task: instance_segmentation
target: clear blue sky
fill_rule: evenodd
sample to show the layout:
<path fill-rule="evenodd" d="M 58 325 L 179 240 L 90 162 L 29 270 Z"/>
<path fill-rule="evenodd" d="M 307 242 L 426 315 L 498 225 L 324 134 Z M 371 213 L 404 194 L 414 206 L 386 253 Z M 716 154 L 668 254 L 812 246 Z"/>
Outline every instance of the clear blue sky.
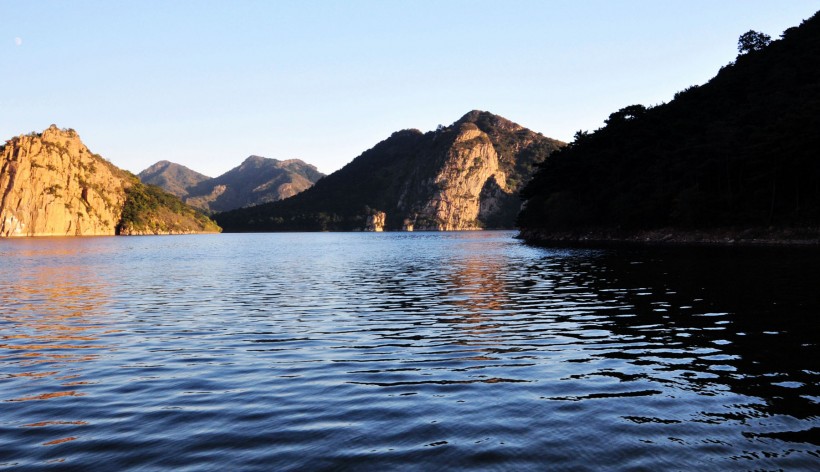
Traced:
<path fill-rule="evenodd" d="M 0 0 L 0 139 L 56 125 L 75 128 L 92 151 L 135 173 L 161 159 L 174 161 L 215 177 L 253 154 L 280 159 L 301 158 L 329 174 L 399 129 L 414 128 L 428 130 L 451 123 L 473 108 L 494 112 L 550 137 L 569 141 L 578 129 L 595 130 L 612 111 L 634 103 L 650 105 L 671 100 L 675 92 L 706 81 L 736 56 L 737 36 L 752 28 L 776 37 L 820 9 L 820 1 L 798 0 L 595 0 L 281 1 L 83 1 Z"/>

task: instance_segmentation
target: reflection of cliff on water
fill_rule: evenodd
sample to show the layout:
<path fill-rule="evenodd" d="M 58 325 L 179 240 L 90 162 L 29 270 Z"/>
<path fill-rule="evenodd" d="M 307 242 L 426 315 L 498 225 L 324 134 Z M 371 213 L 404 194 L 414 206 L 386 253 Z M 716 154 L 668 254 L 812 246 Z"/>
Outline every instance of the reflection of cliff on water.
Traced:
<path fill-rule="evenodd" d="M 604 355 L 626 360 L 636 365 L 656 364 L 657 369 L 668 371 L 676 385 L 706 392 L 715 385 L 725 385 L 735 392 L 764 400 L 765 405 L 754 405 L 755 414 L 782 414 L 801 419 L 820 416 L 820 352 L 818 348 L 820 301 L 817 296 L 820 274 L 817 270 L 820 254 L 815 252 L 771 251 L 749 251 L 676 249 L 672 250 L 638 251 L 627 250 L 600 252 L 590 265 L 590 258 L 562 258 L 557 269 L 546 273 L 558 287 L 569 282 L 558 278 L 562 274 L 574 274 L 570 283 L 596 292 L 600 300 L 623 306 L 612 311 L 605 328 L 621 336 L 640 336 L 651 350 L 630 349 Z M 803 439 L 818 444 L 816 439 Z"/>
<path fill-rule="evenodd" d="M 99 315 L 106 303 L 106 297 L 100 294 L 100 283 L 77 282 L 74 277 L 83 268 L 71 267 L 45 267 L 21 275 L 12 284 L 0 286 L 0 303 L 4 308 L 3 319 L 4 325 L 0 339 L 0 346 L 5 352 L 2 358 L 4 364 L 35 368 L 40 364 L 47 364 L 48 372 L 27 371 L 10 373 L 6 370 L 8 376 L 38 378 L 50 373 L 59 374 L 54 368 L 63 364 L 81 362 L 94 359 L 98 355 L 87 351 L 102 347 L 98 343 L 100 329 L 105 327 L 98 322 Z"/>
<path fill-rule="evenodd" d="M 0 383 L 3 387 L 0 399 L 0 413 L 7 427 L 20 427 L 39 430 L 29 436 L 29 440 L 44 446 L 50 446 L 70 441 L 77 437 L 64 437 L 67 428 L 82 428 L 86 423 L 79 418 L 61 416 L 67 411 L 80 411 L 63 406 L 80 401 L 77 397 L 84 397 L 83 386 L 93 382 L 83 364 L 96 361 L 107 347 L 101 337 L 113 331 L 104 322 L 103 315 L 109 302 L 106 284 L 96 275 L 93 268 L 52 261 L 45 264 L 28 254 L 24 249 L 5 259 L 9 264 L 0 270 L 0 371 Z M 61 253 L 60 244 L 57 240 L 46 252 L 57 260 L 66 255 Z M 49 405 L 34 405 L 45 402 Z"/>
<path fill-rule="evenodd" d="M 436 259 L 416 260 L 391 267 L 390 271 L 380 270 L 380 273 L 392 273 L 392 276 L 382 277 L 374 287 L 380 294 L 379 298 L 390 302 L 386 305 L 378 303 L 380 310 L 391 312 L 424 313 L 435 313 L 442 317 L 438 321 L 445 321 L 450 328 L 460 328 L 458 332 L 451 333 L 458 344 L 470 344 L 470 339 L 493 343 L 487 336 L 493 332 L 498 313 L 509 307 L 508 289 L 509 277 L 504 266 L 508 261 L 499 255 L 495 248 L 489 247 L 488 239 L 497 238 L 495 234 L 466 233 L 470 238 L 451 242 Z M 397 300 L 401 301 L 399 306 L 394 305 Z M 508 244 L 507 240 L 499 244 Z M 461 236 L 456 234 L 454 240 Z"/>
<path fill-rule="evenodd" d="M 449 273 L 452 290 L 447 298 L 462 315 L 462 317 L 453 319 L 454 326 L 461 326 L 471 335 L 489 334 L 493 329 L 495 320 L 493 314 L 503 309 L 508 300 L 505 286 L 503 262 L 493 258 L 482 258 L 480 254 L 470 253 L 460 260 L 455 262 L 451 272 Z"/>
<path fill-rule="evenodd" d="M 498 329 L 506 298 L 504 262 L 508 261 L 493 244 L 508 245 L 512 240 L 494 233 L 437 233 L 433 237 L 418 232 L 405 235 L 385 234 L 399 242 L 388 246 L 391 252 L 379 252 L 379 247 L 361 253 L 362 263 L 349 266 L 350 270 L 333 280 L 335 289 L 357 295 L 349 301 L 348 308 L 340 313 L 344 327 L 358 326 L 365 335 L 337 353 L 349 362 L 364 351 L 390 358 L 402 359 L 400 367 L 390 367 L 391 372 L 419 373 L 425 381 L 442 383 L 487 382 L 494 376 L 467 375 L 463 369 L 484 369 L 491 364 L 500 368 L 499 359 L 492 354 L 504 345 L 505 339 Z M 416 252 L 419 244 L 426 244 L 425 251 L 413 258 L 394 250 L 405 247 Z M 375 380 L 389 374 L 371 368 Z M 350 354 L 341 354 L 349 348 Z"/>

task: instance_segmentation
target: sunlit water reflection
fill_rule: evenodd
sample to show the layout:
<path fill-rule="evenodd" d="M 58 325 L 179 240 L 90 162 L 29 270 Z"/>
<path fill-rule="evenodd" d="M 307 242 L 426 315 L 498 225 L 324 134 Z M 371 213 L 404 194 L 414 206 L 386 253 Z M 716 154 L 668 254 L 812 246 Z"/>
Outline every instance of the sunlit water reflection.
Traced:
<path fill-rule="evenodd" d="M 114 470 L 129 468 L 211 470 L 412 470 L 791 469 L 820 469 L 820 396 L 818 255 L 804 251 L 660 250 L 554 250 L 526 247 L 506 232 L 469 233 L 282 234 L 2 240 L 0 248 L 0 468 Z"/>

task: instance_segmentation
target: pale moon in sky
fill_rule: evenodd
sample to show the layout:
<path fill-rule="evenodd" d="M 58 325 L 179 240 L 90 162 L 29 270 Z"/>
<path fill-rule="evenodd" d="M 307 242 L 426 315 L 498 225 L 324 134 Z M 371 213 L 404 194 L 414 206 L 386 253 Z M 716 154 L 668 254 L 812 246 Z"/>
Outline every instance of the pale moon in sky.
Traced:
<path fill-rule="evenodd" d="M 20 46 L 22 45 L 23 41 L 21 37 L 15 37 L 14 40 L 15 45 L 19 47 Z"/>

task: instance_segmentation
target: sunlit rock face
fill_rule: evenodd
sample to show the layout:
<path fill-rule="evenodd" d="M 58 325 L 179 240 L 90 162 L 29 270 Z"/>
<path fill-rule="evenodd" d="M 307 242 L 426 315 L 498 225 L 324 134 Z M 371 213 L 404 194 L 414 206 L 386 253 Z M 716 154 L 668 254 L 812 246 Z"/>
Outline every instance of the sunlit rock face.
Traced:
<path fill-rule="evenodd" d="M 365 228 L 365 231 L 378 232 L 384 231 L 385 224 L 386 220 L 386 213 L 377 211 L 372 214 L 368 216 Z"/>
<path fill-rule="evenodd" d="M 143 185 L 136 176 L 118 168 L 98 155 L 91 153 L 74 130 L 57 128 L 53 125 L 43 132 L 19 136 L 6 141 L 0 152 L 0 237 L 53 236 L 78 236 L 158 234 L 182 234 L 220 231 L 219 227 L 206 217 L 159 188 Z"/>
<path fill-rule="evenodd" d="M 0 236 L 61 236 L 84 235 L 111 235 L 115 234 L 125 200 L 125 192 L 128 182 L 119 175 L 121 171 L 97 155 L 91 153 L 74 130 L 62 130 L 53 125 L 41 133 L 15 137 L 5 143 L 2 149 L 0 166 Z"/>
<path fill-rule="evenodd" d="M 429 198 L 413 205 L 419 210 L 413 212 L 409 217 L 415 230 L 459 230 L 482 229 L 478 218 L 481 205 L 481 195 L 484 188 L 491 181 L 495 181 L 502 192 L 509 193 L 506 189 L 506 174 L 499 169 L 498 155 L 488 135 L 472 123 L 465 123 L 460 126 L 459 131 L 453 143 L 446 152 L 446 158 L 436 174 L 428 184 Z"/>

